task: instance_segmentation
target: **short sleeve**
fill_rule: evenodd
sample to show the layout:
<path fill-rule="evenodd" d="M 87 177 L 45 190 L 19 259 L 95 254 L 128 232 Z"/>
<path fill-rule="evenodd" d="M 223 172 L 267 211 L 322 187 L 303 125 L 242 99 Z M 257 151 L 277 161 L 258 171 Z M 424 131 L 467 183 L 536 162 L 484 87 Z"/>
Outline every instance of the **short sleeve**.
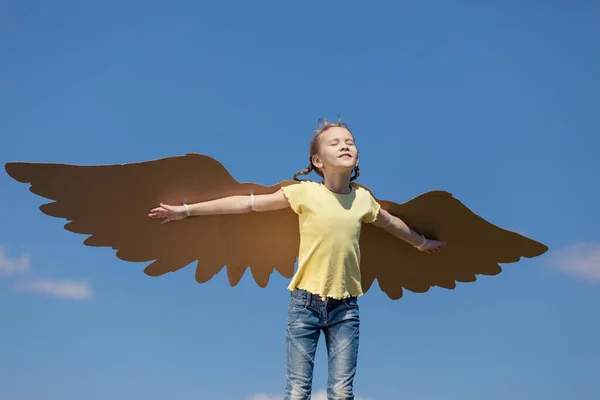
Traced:
<path fill-rule="evenodd" d="M 281 190 L 287 199 L 290 204 L 291 208 L 294 212 L 298 214 L 302 213 L 302 205 L 304 204 L 306 189 L 306 182 L 299 182 L 299 183 L 282 186 Z"/>
<path fill-rule="evenodd" d="M 367 192 L 368 196 L 368 209 L 366 213 L 363 217 L 363 222 L 368 223 L 373 223 L 377 219 L 381 206 L 371 194 L 371 193 Z"/>

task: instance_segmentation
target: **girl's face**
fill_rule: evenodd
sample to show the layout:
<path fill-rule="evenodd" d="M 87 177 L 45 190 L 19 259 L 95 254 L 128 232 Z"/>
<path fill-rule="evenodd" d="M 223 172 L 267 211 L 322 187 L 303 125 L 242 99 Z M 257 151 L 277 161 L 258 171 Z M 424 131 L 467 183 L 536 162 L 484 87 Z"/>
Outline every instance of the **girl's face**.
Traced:
<path fill-rule="evenodd" d="M 314 165 L 322 171 L 326 171 L 342 173 L 351 173 L 353 169 L 358 163 L 358 151 L 355 145 L 353 136 L 346 128 L 334 126 L 321 133 L 319 139 L 319 144 L 317 154 L 313 155 L 312 160 Z"/>

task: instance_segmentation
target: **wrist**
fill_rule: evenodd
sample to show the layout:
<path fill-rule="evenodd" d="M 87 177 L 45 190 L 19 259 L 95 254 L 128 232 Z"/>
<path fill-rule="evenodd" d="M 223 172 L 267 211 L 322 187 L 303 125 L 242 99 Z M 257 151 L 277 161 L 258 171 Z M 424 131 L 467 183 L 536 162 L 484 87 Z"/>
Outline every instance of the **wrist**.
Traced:
<path fill-rule="evenodd" d="M 427 244 L 427 239 L 421 234 L 419 234 L 420 238 L 417 242 L 413 244 L 413 246 L 420 250 Z"/>
<path fill-rule="evenodd" d="M 183 202 L 183 206 L 180 206 L 179 209 L 179 214 L 185 218 L 191 216 L 191 210 L 188 204 L 184 203 Z"/>

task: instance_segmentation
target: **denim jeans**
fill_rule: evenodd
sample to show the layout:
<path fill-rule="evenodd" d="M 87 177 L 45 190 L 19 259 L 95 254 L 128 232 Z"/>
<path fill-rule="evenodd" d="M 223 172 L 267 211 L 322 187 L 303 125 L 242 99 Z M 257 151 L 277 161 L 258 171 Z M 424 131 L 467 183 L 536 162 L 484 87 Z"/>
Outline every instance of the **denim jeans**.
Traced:
<path fill-rule="evenodd" d="M 291 296 L 287 318 L 286 341 L 286 389 L 284 400 L 309 400 L 311 396 L 315 354 L 321 330 L 325 337 L 328 356 L 328 375 L 327 400 L 354 400 L 353 383 L 356 371 L 359 342 L 359 308 L 356 296 L 340 300 L 328 298 L 322 300 L 319 296 L 300 289 L 296 289 L 291 292 Z"/>

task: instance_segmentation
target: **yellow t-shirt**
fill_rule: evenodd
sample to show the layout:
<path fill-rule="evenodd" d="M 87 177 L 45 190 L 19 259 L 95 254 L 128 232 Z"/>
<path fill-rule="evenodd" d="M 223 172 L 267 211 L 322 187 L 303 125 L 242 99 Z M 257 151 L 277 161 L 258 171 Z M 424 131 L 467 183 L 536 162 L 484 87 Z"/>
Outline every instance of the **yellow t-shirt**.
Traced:
<path fill-rule="evenodd" d="M 298 268 L 287 289 L 301 288 L 315 294 L 340 299 L 363 294 L 361 282 L 359 241 L 362 223 L 372 223 L 377 218 L 380 206 L 370 193 L 361 187 L 352 184 L 352 191 L 348 194 L 338 194 L 329 190 L 321 183 L 304 181 L 286 186 L 281 189 L 291 205 L 292 210 L 299 215 L 300 245 L 298 260 Z"/>

